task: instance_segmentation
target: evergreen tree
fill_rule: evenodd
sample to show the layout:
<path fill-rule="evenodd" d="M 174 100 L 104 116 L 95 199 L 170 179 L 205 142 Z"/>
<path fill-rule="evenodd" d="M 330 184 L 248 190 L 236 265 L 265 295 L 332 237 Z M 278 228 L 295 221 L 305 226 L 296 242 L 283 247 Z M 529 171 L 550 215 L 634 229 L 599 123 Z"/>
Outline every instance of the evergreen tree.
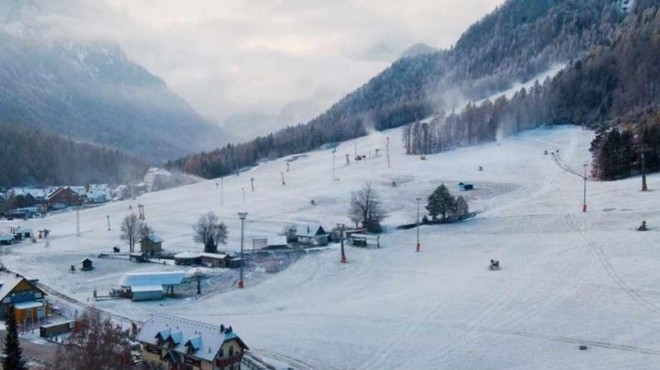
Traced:
<path fill-rule="evenodd" d="M 426 208 L 433 220 L 437 220 L 438 216 L 441 216 L 441 221 L 446 221 L 447 217 L 453 213 L 456 207 L 456 201 L 444 184 L 441 184 L 428 198 L 428 202 Z"/>
<path fill-rule="evenodd" d="M 467 202 L 463 196 L 459 196 L 456 198 L 456 202 L 454 215 L 456 219 L 461 220 L 467 217 L 469 213 L 469 206 Z"/>
<path fill-rule="evenodd" d="M 5 339 L 3 355 L 4 353 L 4 358 L 2 362 L 4 370 L 26 370 L 28 369 L 23 358 L 19 340 L 14 306 L 10 304 L 8 311 L 8 318 L 6 322 L 6 329 L 7 333 Z"/>

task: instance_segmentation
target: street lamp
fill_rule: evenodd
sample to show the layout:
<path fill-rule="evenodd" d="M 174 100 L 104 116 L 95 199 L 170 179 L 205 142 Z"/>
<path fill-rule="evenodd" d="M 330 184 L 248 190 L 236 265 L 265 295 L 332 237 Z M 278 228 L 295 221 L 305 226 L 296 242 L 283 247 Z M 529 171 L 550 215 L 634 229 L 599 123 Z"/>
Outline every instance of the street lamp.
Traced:
<path fill-rule="evenodd" d="M 244 224 L 246 217 L 248 213 L 246 212 L 238 212 L 238 215 L 241 220 L 241 237 L 240 268 L 240 276 L 238 284 L 239 289 L 240 288 L 244 288 L 243 274 L 244 264 L 243 256 L 244 234 Z"/>
<path fill-rule="evenodd" d="M 340 234 L 341 252 L 341 263 L 347 263 L 347 259 L 345 254 L 344 243 L 344 231 L 345 225 L 343 224 L 336 224 L 339 226 L 340 230 Z"/>
<path fill-rule="evenodd" d="M 584 172 L 583 179 L 584 183 L 583 192 L 583 212 L 587 212 L 586 194 L 587 178 L 587 164 L 584 164 Z"/>
<path fill-rule="evenodd" d="M 421 248 L 420 242 L 419 223 L 420 204 L 421 198 L 416 198 L 417 204 L 417 216 L 416 227 L 417 231 L 416 233 L 417 235 L 416 252 L 420 252 L 420 246 Z"/>

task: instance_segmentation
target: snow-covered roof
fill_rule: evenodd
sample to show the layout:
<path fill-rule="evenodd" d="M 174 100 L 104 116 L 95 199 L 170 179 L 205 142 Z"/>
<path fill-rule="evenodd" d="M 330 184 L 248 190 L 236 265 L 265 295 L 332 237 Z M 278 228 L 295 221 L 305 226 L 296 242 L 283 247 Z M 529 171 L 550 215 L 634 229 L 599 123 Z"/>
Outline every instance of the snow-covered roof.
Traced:
<path fill-rule="evenodd" d="M 267 245 L 270 246 L 284 246 L 288 245 L 286 236 L 277 236 L 273 237 L 269 237 L 267 240 Z"/>
<path fill-rule="evenodd" d="M 30 281 L 27 278 L 19 274 L 12 273 L 6 272 L 2 272 L 0 275 L 0 301 L 4 299 L 21 281 L 25 280 Z"/>
<path fill-rule="evenodd" d="M 213 325 L 169 315 L 161 314 L 154 314 L 151 318 L 145 321 L 137 337 L 138 341 L 154 345 L 158 345 L 159 340 L 166 341 L 170 340 L 174 342 L 173 351 L 191 356 L 207 361 L 213 361 L 225 342 L 234 339 L 245 349 L 249 349 L 233 331 L 231 327 L 223 325 Z M 187 352 L 189 348 L 192 348 L 192 353 Z"/>
<path fill-rule="evenodd" d="M 201 257 L 201 253 L 195 252 L 182 252 L 177 254 L 173 257 L 176 259 L 192 259 Z"/>
<path fill-rule="evenodd" d="M 224 259 L 229 256 L 228 254 L 214 253 L 209 253 L 205 252 L 200 254 L 201 257 L 213 258 L 218 259 Z"/>
<path fill-rule="evenodd" d="M 315 224 L 303 224 L 305 225 L 298 226 L 296 229 L 296 235 L 299 236 L 308 237 L 312 237 L 320 235 L 324 235 L 326 234 L 321 225 Z"/>
<path fill-rule="evenodd" d="M 14 239 L 14 236 L 10 234 L 0 234 L 0 241 L 10 241 Z"/>
<path fill-rule="evenodd" d="M 148 238 L 151 242 L 156 243 L 161 243 L 164 241 L 161 237 L 154 233 L 152 233 Z"/>
<path fill-rule="evenodd" d="M 162 292 L 163 290 L 163 286 L 161 285 L 137 285 L 139 286 L 135 286 L 131 287 L 131 291 L 135 293 L 136 292 Z"/>
<path fill-rule="evenodd" d="M 177 285 L 181 284 L 185 275 L 185 271 L 173 271 L 169 272 L 157 272 L 135 273 L 130 273 L 123 276 L 118 284 L 123 287 L 131 287 L 132 290 L 137 286 L 172 285 Z"/>
<path fill-rule="evenodd" d="M 32 308 L 41 307 L 44 305 L 43 302 L 33 301 L 28 301 L 26 302 L 16 303 L 15 306 L 16 309 L 28 309 Z"/>

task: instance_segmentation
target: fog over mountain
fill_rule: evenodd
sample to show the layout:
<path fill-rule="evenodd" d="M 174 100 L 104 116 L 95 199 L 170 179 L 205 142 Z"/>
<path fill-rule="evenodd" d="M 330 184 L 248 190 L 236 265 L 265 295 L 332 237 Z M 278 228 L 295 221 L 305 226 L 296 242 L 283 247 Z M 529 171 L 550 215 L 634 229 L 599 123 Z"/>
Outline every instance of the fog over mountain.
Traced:
<path fill-rule="evenodd" d="M 76 1 L 63 0 L 45 1 L 19 0 L 1 0 L 0 5 L 0 43 L 3 47 L 0 60 L 0 123 L 44 130 L 81 141 L 119 149 L 135 156 L 154 161 L 164 160 L 195 151 L 207 149 L 227 143 L 228 135 L 197 113 L 181 98 L 172 92 L 162 80 L 129 58 L 118 44 L 110 40 L 96 39 L 72 38 L 55 25 L 61 25 L 63 14 L 73 16 L 78 13 L 66 13 L 72 9 L 84 12 L 89 8 Z"/>

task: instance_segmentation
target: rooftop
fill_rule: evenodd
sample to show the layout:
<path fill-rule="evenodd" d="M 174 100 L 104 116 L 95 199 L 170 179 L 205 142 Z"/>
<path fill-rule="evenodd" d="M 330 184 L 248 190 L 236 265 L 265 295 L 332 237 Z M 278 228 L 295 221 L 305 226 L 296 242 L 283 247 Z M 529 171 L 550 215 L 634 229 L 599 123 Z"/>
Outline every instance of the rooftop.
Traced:
<path fill-rule="evenodd" d="M 118 284 L 123 287 L 130 287 L 133 289 L 138 286 L 173 285 L 177 285 L 181 284 L 185 275 L 185 271 L 174 271 L 170 272 L 157 272 L 135 273 L 130 273 L 123 276 Z"/>
<path fill-rule="evenodd" d="M 155 314 L 143 324 L 142 328 L 137 337 L 138 341 L 154 345 L 158 345 L 158 338 L 164 341 L 171 340 L 175 343 L 173 350 L 180 353 L 187 353 L 189 346 L 193 348 L 192 356 L 208 361 L 212 361 L 226 340 L 237 339 L 240 345 L 247 349 L 247 347 L 233 331 L 231 326 L 208 324 L 175 316 L 160 314 Z"/>

